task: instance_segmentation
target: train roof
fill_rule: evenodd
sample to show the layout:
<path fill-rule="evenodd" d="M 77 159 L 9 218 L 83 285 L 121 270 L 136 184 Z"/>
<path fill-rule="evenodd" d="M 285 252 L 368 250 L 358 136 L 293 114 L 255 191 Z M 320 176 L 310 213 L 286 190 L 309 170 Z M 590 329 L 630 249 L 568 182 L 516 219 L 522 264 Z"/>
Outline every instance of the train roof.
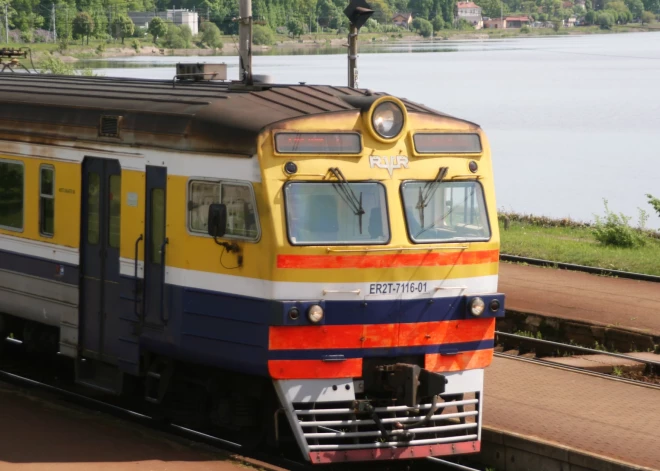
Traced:
<path fill-rule="evenodd" d="M 47 74 L 20 74 L 0 73 L 0 133 L 22 134 L 45 139 L 115 142 L 125 145 L 156 147 L 199 152 L 220 152 L 233 154 L 252 155 L 256 153 L 257 136 L 267 126 L 282 121 L 310 115 L 360 109 L 360 97 L 382 96 L 387 94 L 343 87 L 307 85 L 280 85 L 264 84 L 250 88 L 215 82 L 176 82 L 164 80 L 130 79 L 98 77 L 62 76 Z M 119 139 L 100 135 L 102 116 L 119 117 L 120 134 Z M 403 99 L 408 111 L 447 116 L 434 110 Z"/>

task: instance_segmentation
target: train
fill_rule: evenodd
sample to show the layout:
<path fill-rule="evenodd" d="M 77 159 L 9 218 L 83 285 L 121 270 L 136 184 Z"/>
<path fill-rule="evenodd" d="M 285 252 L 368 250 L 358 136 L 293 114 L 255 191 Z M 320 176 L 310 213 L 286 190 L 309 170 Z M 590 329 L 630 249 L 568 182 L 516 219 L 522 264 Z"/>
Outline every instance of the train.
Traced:
<path fill-rule="evenodd" d="M 499 242 L 492 163 L 487 136 L 478 125 L 385 93 L 339 86 L 223 82 L 206 80 L 158 80 L 0 73 L 0 334 L 22 341 L 26 347 L 53 352 L 75 364 L 75 382 L 108 394 L 132 396 L 178 420 L 187 420 L 206 430 L 228 430 L 259 443 L 289 444 L 312 464 L 450 456 L 480 452 L 485 368 L 492 362 L 496 318 L 504 316 L 504 295 L 497 291 Z"/>

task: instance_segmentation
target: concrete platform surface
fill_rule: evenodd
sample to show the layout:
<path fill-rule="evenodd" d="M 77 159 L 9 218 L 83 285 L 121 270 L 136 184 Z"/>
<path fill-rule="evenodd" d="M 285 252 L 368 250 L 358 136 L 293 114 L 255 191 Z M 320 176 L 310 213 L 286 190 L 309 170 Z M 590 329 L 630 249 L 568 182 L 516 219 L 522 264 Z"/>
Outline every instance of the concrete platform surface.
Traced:
<path fill-rule="evenodd" d="M 519 360 L 497 357 L 486 371 L 484 407 L 484 426 L 556 443 L 592 454 L 653 469 L 660 469 L 660 390 L 646 387 L 628 384 L 614 380 L 560 369 Z"/>
<path fill-rule="evenodd" d="M 228 455 L 186 442 L 103 414 L 91 412 L 51 398 L 43 398 L 22 392 L 12 387 L 0 383 L 0 470 L 23 471 L 108 471 L 171 471 L 245 471 L 251 469 Z"/>
<path fill-rule="evenodd" d="M 605 373 L 612 373 L 617 367 L 622 372 L 634 372 L 643 373 L 646 368 L 646 363 L 615 357 L 603 354 L 595 354 L 593 355 L 578 355 L 570 357 L 549 357 L 541 358 L 546 361 L 568 366 L 582 368 L 591 371 Z"/>
<path fill-rule="evenodd" d="M 500 263 L 499 290 L 506 295 L 505 305 L 507 309 L 522 312 L 539 314 L 544 316 L 575 320 L 596 324 L 634 330 L 656 336 L 660 334 L 660 284 L 656 283 L 606 277 L 572 271 L 520 265 L 511 263 Z"/>

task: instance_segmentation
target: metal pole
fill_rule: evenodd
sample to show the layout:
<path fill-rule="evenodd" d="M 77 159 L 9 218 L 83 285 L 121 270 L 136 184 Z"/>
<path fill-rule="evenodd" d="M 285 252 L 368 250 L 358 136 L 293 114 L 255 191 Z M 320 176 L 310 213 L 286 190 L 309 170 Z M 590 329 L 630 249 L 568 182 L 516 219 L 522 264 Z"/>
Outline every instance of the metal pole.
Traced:
<path fill-rule="evenodd" d="M 348 40 L 349 45 L 348 52 L 348 86 L 351 88 L 357 88 L 358 86 L 357 54 L 357 50 L 358 28 L 352 24 L 350 26 Z"/>
<path fill-rule="evenodd" d="M 53 33 L 54 41 L 56 44 L 57 40 L 56 21 L 56 10 L 54 2 L 52 5 L 52 13 L 53 29 Z"/>
<path fill-rule="evenodd" d="M 252 66 L 252 5 L 251 0 L 240 0 L 239 7 L 239 80 L 243 81 L 248 85 L 253 85 Z"/>
<path fill-rule="evenodd" d="M 9 43 L 8 26 L 8 6 L 9 5 L 5 4 L 5 27 L 6 37 L 6 41 L 7 45 Z"/>

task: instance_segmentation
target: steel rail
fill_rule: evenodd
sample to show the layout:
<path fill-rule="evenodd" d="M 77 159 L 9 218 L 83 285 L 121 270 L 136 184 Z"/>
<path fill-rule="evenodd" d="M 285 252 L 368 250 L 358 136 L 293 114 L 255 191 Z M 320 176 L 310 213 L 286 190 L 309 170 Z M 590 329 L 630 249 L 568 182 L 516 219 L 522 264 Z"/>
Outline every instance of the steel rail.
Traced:
<path fill-rule="evenodd" d="M 539 339 L 516 334 L 507 333 L 499 331 L 495 331 L 496 336 L 500 336 L 512 338 L 517 338 L 534 343 L 538 343 L 555 346 L 562 348 L 579 351 L 592 354 L 598 354 L 610 356 L 633 361 L 643 363 L 657 367 L 660 367 L 660 361 L 657 361 L 640 358 L 627 355 L 600 350 L 557 342 L 543 339 Z"/>
<path fill-rule="evenodd" d="M 500 254 L 500 260 L 507 262 L 524 263 L 537 266 L 554 267 L 569 270 L 605 276 L 609 276 L 634 280 L 660 283 L 660 276 L 602 268 L 547 260 L 507 254 Z"/>
<path fill-rule="evenodd" d="M 493 356 L 500 358 L 505 358 L 539 365 L 552 368 L 569 371 L 592 376 L 600 377 L 604 379 L 615 381 L 637 386 L 660 390 L 660 384 L 656 384 L 648 382 L 621 377 L 613 376 L 612 374 L 589 370 L 579 367 L 552 362 L 537 358 L 530 358 L 496 352 Z"/>

